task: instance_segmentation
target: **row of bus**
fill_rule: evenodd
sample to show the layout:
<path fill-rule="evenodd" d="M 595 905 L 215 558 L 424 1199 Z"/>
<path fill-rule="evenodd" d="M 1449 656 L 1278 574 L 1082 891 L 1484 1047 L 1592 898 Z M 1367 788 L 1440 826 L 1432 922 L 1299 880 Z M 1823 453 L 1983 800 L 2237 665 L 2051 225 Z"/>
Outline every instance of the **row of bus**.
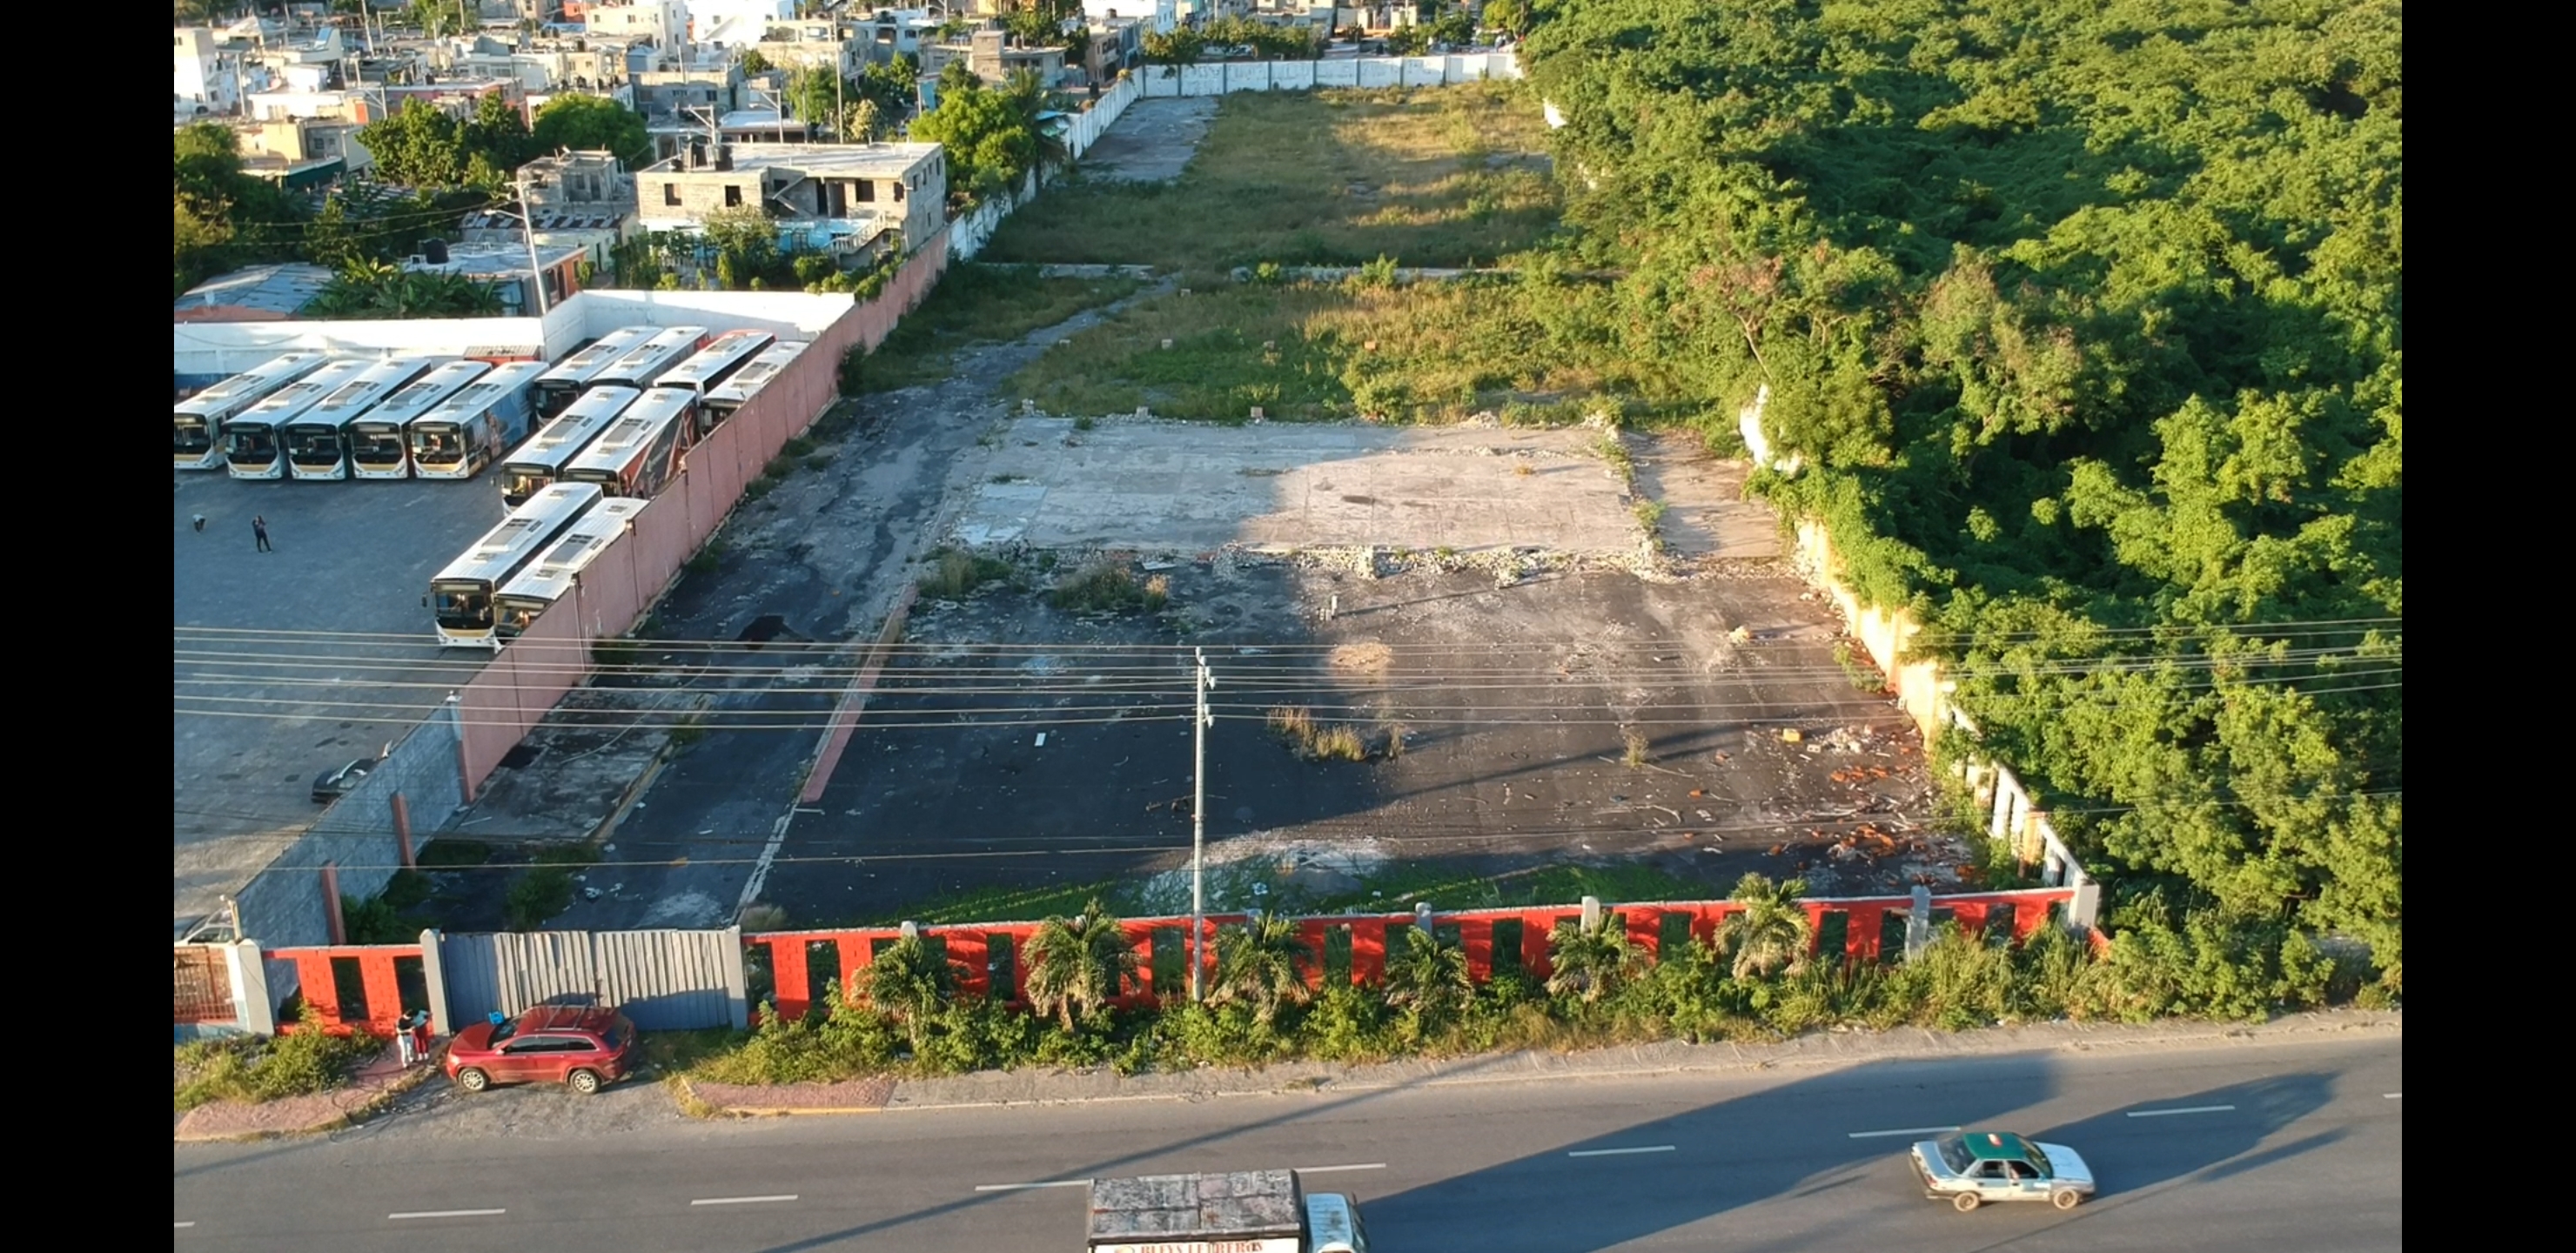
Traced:
<path fill-rule="evenodd" d="M 554 602 L 571 591 L 580 572 L 617 539 L 648 502 L 642 499 L 609 497 L 593 483 L 563 482 L 539 490 L 432 579 L 428 596 L 441 646 L 495 648 L 519 634 Z"/>
<path fill-rule="evenodd" d="M 594 388 L 624 389 L 630 402 L 646 388 L 671 387 L 688 391 L 689 443 L 713 428 L 766 384 L 805 346 L 758 331 L 735 331 L 709 338 L 703 327 L 619 329 L 550 367 L 540 362 L 489 363 L 432 356 L 372 361 L 293 351 L 181 400 L 174 408 L 174 467 L 182 469 L 226 468 L 236 479 L 468 479 L 498 459 L 539 421 L 550 431 Z M 506 490 L 513 506 L 526 499 L 526 490 Z M 603 421 L 588 431 L 594 439 L 608 428 Z"/>

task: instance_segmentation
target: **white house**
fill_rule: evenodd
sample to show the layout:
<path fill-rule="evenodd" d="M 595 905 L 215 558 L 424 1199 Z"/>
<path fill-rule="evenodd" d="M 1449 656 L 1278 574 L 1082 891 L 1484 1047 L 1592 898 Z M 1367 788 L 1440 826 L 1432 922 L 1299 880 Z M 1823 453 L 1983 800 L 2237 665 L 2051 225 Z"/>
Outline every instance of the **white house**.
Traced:
<path fill-rule="evenodd" d="M 174 29 L 174 112 L 183 115 L 201 110 L 215 114 L 229 114 L 240 107 L 242 90 L 242 55 L 220 44 L 211 28 L 192 27 Z"/>
<path fill-rule="evenodd" d="M 1096 23 L 1111 18 L 1135 18 L 1143 21 L 1145 31 L 1152 33 L 1169 33 L 1178 23 L 1178 0 L 1082 0 L 1085 18 Z"/>

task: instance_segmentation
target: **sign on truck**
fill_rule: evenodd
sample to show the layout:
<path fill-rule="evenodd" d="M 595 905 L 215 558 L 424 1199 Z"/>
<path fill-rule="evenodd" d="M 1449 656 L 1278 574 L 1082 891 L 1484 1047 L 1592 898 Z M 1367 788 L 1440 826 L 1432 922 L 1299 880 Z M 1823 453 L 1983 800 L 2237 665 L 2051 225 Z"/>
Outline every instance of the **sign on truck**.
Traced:
<path fill-rule="evenodd" d="M 1355 1201 L 1342 1193 L 1305 1194 L 1292 1170 L 1096 1179 L 1091 1186 L 1087 1253 L 1368 1253 Z"/>

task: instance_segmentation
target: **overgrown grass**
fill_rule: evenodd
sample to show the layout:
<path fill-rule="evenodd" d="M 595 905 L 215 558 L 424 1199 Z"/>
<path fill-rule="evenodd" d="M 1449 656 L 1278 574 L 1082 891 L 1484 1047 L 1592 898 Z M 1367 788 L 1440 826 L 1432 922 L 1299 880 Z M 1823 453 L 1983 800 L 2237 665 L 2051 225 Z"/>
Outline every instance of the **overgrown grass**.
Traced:
<path fill-rule="evenodd" d="M 587 844 L 549 845 L 535 854 L 533 865 L 513 882 L 506 891 L 503 910 L 507 927 L 514 931 L 535 931 L 548 919 L 568 908 L 574 895 L 574 873 L 577 868 L 597 863 L 599 853 Z"/>
<path fill-rule="evenodd" d="M 1057 609 L 1073 613 L 1159 612 L 1169 604 L 1169 580 L 1159 574 L 1140 580 L 1124 565 L 1100 564 L 1080 571 L 1059 582 L 1047 595 L 1048 602 Z"/>
<path fill-rule="evenodd" d="M 1008 342 L 1134 293 L 1142 284 L 1133 278 L 1041 278 L 1033 267 L 967 263 L 951 266 L 921 306 L 905 316 L 875 351 L 858 356 L 854 368 L 859 392 L 881 392 L 939 382 L 951 376 L 956 352 L 979 345 Z"/>
<path fill-rule="evenodd" d="M 1358 730 L 1346 724 L 1316 722 L 1309 709 L 1302 707 L 1283 707 L 1270 710 L 1266 720 L 1268 726 L 1285 740 L 1296 755 L 1304 760 L 1362 762 L 1370 757 L 1367 741 Z"/>
<path fill-rule="evenodd" d="M 350 1071 L 380 1050 L 380 1042 L 365 1035 L 333 1036 L 322 1030 L 320 1014 L 307 1006 L 298 1031 L 275 1037 L 229 1037 L 196 1041 L 174 1047 L 174 1110 L 182 1112 L 218 1099 L 254 1103 L 328 1091 L 343 1085 Z"/>
<path fill-rule="evenodd" d="M 944 549 L 935 554 L 930 570 L 918 580 L 919 592 L 926 597 L 945 599 L 961 599 L 985 584 L 1010 579 L 1014 572 L 1010 564 L 999 559 L 955 549 Z"/>
<path fill-rule="evenodd" d="M 1165 185 L 1071 179 L 1006 220 L 983 255 L 993 261 L 1128 263 L 1211 273 L 1268 262 L 1296 265 L 1360 265 L 1384 254 L 1410 265 L 1460 267 L 1529 246 L 1553 230 L 1560 210 L 1540 102 L 1523 84 L 1498 82 L 1444 88 L 1247 93 L 1223 96 L 1209 131 L 1182 177 Z"/>

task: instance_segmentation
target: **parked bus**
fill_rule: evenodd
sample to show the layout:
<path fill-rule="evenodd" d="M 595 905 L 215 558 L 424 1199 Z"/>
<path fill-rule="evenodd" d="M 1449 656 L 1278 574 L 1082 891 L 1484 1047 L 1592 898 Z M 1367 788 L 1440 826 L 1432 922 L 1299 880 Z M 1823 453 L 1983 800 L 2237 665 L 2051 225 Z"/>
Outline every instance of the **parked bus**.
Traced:
<path fill-rule="evenodd" d="M 407 435 L 415 476 L 426 479 L 468 479 L 503 455 L 505 451 L 528 434 L 533 418 L 533 384 L 549 368 L 540 361 L 516 361 L 500 364 L 409 424 Z"/>
<path fill-rule="evenodd" d="M 224 448 L 229 475 L 239 479 L 278 479 L 286 477 L 285 425 L 367 370 L 370 363 L 355 359 L 335 359 L 303 378 L 279 388 L 226 424 Z"/>
<path fill-rule="evenodd" d="M 595 483 L 611 496 L 649 498 L 659 492 L 679 471 L 683 454 L 694 444 L 696 394 L 684 388 L 655 387 L 642 393 L 595 442 L 568 463 L 562 476 L 564 480 Z"/>
<path fill-rule="evenodd" d="M 209 470 L 224 466 L 224 429 L 227 422 L 277 390 L 313 373 L 330 359 L 320 352 L 289 352 L 203 389 L 174 405 L 174 469 Z"/>
<path fill-rule="evenodd" d="M 597 375 L 594 384 L 644 388 L 654 386 L 660 377 L 702 349 L 707 343 L 707 328 L 692 326 L 676 326 L 663 329 L 629 350 Z"/>
<path fill-rule="evenodd" d="M 654 334 L 651 327 L 630 327 L 613 330 L 557 363 L 538 377 L 535 387 L 534 405 L 536 421 L 547 421 L 564 411 L 596 381 L 600 373 L 630 350 L 648 340 Z"/>
<path fill-rule="evenodd" d="M 556 542 L 497 592 L 495 631 L 503 642 L 516 637 L 554 602 L 571 592 L 580 573 L 626 530 L 633 519 L 650 502 L 640 499 L 604 498 L 568 528 Z"/>
<path fill-rule="evenodd" d="M 784 370 L 808 345 L 801 341 L 779 341 L 766 348 L 705 394 L 700 413 L 700 439 L 704 437 L 741 407 Z"/>
<path fill-rule="evenodd" d="M 353 475 L 359 479 L 400 479 L 412 476 L 407 429 L 410 423 L 438 407 L 458 391 L 490 371 L 489 363 L 458 359 L 439 366 L 396 391 L 349 426 L 348 444 Z"/>
<path fill-rule="evenodd" d="M 412 357 L 381 360 L 367 367 L 362 373 L 286 424 L 284 432 L 290 475 L 297 480 L 341 480 L 350 475 L 349 435 L 353 423 L 399 389 L 441 363 L 437 358 Z"/>
<path fill-rule="evenodd" d="M 705 347 L 664 374 L 657 382 L 657 386 L 688 388 L 703 397 L 712 389 L 756 357 L 776 340 L 769 332 L 745 329 L 725 332 L 708 341 Z"/>
<path fill-rule="evenodd" d="M 532 498 L 538 491 L 562 478 L 566 465 L 597 439 L 641 393 L 633 388 L 601 387 L 590 390 L 517 449 L 500 466 L 504 504 L 514 508 Z"/>
<path fill-rule="evenodd" d="M 533 562 L 542 551 L 602 498 L 596 485 L 559 483 L 539 491 L 433 578 L 428 598 L 442 647 L 499 647 L 495 631 L 495 598 L 500 588 Z"/>

